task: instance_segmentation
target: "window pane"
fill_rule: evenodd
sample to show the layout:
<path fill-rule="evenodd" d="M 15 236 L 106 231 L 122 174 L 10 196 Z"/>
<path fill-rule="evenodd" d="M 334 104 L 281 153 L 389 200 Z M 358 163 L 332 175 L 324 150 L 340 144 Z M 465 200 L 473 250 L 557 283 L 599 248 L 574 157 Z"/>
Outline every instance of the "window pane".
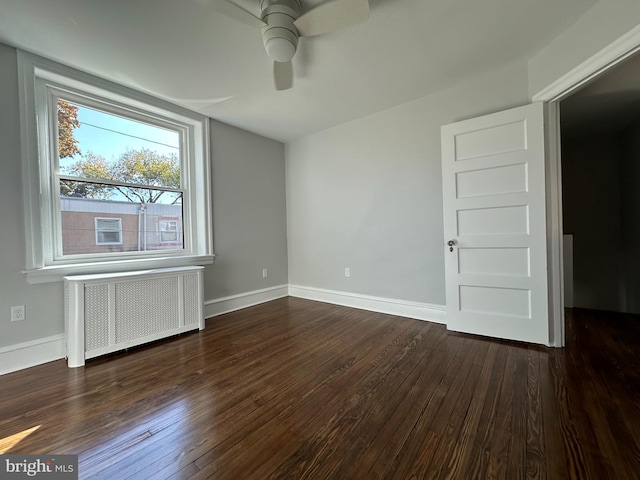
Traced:
<path fill-rule="evenodd" d="M 170 130 L 64 100 L 60 99 L 57 104 L 58 122 L 58 151 L 60 170 L 62 175 L 158 187 L 181 188 L 180 167 L 180 135 L 178 131 Z"/>
<path fill-rule="evenodd" d="M 105 184 L 60 180 L 61 194 L 60 200 L 62 235 L 62 255 L 72 255 L 154 251 L 163 250 L 183 250 L 184 242 L 182 234 L 183 217 L 182 194 L 152 189 L 136 188 L 137 194 L 123 191 L 123 187 L 116 187 Z M 139 198 L 154 198 L 157 202 L 147 203 Z M 102 195 L 85 196 L 87 192 L 98 192 Z M 169 237 L 165 236 L 166 231 L 172 232 Z"/>
<path fill-rule="evenodd" d="M 106 219 L 96 218 L 96 228 L 100 231 L 111 231 L 120 232 L 120 219 Z"/>
<path fill-rule="evenodd" d="M 95 217 L 96 235 L 96 244 L 100 245 L 107 244 L 122 244 L 121 231 L 121 218 L 115 218 L 111 219 L 105 218 L 99 218 Z"/>
<path fill-rule="evenodd" d="M 178 231 L 177 222 L 172 220 L 162 220 L 159 222 L 160 234 L 160 240 L 163 242 L 178 242 Z"/>
<path fill-rule="evenodd" d="M 96 227 L 96 245 L 115 244 L 122 244 L 122 218 L 99 218 L 95 217 Z"/>
<path fill-rule="evenodd" d="M 118 232 L 98 232 L 99 243 L 103 244 L 108 243 L 115 243 L 120 244 L 121 242 L 120 237 L 120 233 Z"/>

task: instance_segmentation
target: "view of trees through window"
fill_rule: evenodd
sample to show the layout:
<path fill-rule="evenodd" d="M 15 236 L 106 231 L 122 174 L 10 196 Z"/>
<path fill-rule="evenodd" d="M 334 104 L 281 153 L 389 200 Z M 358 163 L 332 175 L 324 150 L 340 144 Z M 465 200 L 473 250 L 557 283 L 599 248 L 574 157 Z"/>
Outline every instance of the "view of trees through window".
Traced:
<path fill-rule="evenodd" d="M 57 179 L 60 191 L 60 210 L 62 230 L 62 255 L 151 251 L 171 249 L 183 249 L 183 197 L 180 162 L 180 132 L 62 99 L 57 99 L 58 163 Z M 104 241 L 105 233 L 97 230 L 100 226 L 121 224 L 120 241 Z"/>

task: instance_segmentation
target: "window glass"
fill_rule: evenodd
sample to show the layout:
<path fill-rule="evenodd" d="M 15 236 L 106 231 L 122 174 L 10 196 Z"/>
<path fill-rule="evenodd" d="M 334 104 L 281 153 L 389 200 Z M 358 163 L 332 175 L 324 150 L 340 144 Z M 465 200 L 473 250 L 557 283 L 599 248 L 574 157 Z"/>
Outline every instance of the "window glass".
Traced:
<path fill-rule="evenodd" d="M 178 220 L 160 220 L 159 224 L 160 232 L 160 238 L 161 242 L 176 242 L 179 240 L 178 235 Z"/>
<path fill-rule="evenodd" d="M 109 111 L 58 97 L 56 114 L 58 138 L 58 185 L 60 190 L 61 256 L 92 254 L 114 254 L 126 252 L 145 252 L 157 250 L 183 250 L 183 239 L 177 236 L 183 222 L 181 168 L 180 131 L 131 118 L 109 106 Z M 104 218 L 118 214 L 118 219 Z"/>
<path fill-rule="evenodd" d="M 96 244 L 100 245 L 122 244 L 121 218 L 95 218 L 96 230 Z"/>

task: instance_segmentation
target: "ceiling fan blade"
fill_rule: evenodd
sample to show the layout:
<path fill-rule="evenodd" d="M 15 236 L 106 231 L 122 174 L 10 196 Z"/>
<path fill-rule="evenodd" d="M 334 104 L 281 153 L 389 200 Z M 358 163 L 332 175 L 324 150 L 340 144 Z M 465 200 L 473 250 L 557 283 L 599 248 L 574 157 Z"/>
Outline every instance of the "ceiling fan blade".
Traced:
<path fill-rule="evenodd" d="M 332 32 L 361 22 L 367 19 L 369 15 L 369 5 L 368 0 L 330 0 L 307 12 L 294 21 L 294 24 L 298 30 L 300 36 L 312 36 Z"/>
<path fill-rule="evenodd" d="M 276 90 L 280 91 L 290 89 L 293 85 L 293 69 L 291 61 L 287 62 L 274 62 L 274 79 Z"/>
<path fill-rule="evenodd" d="M 247 10 L 235 3 L 229 0 L 217 0 L 214 4 L 215 9 L 227 16 L 235 19 L 241 22 L 257 28 L 263 28 L 266 24 L 260 19 Z"/>

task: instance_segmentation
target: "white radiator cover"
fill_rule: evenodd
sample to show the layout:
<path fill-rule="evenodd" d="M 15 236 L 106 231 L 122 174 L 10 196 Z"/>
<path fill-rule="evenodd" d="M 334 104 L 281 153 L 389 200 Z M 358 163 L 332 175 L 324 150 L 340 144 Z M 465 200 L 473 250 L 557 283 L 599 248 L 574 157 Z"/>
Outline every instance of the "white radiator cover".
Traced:
<path fill-rule="evenodd" d="M 204 330 L 203 291 L 203 267 L 192 266 L 121 273 L 72 276 L 65 277 L 65 324 L 68 367 L 78 367 L 85 365 L 85 360 L 170 336 L 197 329 Z"/>

